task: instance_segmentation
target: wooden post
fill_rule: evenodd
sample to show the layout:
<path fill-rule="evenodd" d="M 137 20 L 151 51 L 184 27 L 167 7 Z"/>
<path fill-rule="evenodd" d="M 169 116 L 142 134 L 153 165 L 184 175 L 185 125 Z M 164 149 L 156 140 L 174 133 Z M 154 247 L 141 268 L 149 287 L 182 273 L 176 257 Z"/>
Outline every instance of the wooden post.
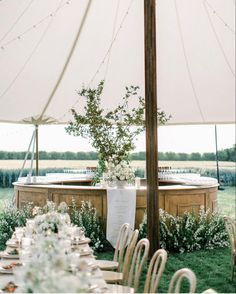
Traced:
<path fill-rule="evenodd" d="M 216 158 L 216 162 L 217 176 L 218 184 L 219 182 L 218 190 L 225 190 L 223 189 L 225 188 L 221 187 L 220 182 L 220 176 L 219 165 L 218 150 L 218 146 L 217 131 L 217 127 L 215 124 L 215 147 L 216 151 L 215 152 Z"/>
<path fill-rule="evenodd" d="M 40 175 L 39 174 L 39 156 L 38 141 L 38 125 L 35 125 L 35 132 L 36 130 L 35 134 L 36 138 L 35 136 L 36 144 L 36 176 Z"/>
<path fill-rule="evenodd" d="M 159 205 L 158 182 L 158 161 L 157 138 L 157 97 L 156 62 L 156 15 L 155 0 L 144 0 L 144 22 L 145 44 L 145 91 L 146 135 L 146 161 L 147 183 L 147 222 L 148 238 L 150 242 L 150 258 L 156 250 L 160 248 L 159 233 Z"/>

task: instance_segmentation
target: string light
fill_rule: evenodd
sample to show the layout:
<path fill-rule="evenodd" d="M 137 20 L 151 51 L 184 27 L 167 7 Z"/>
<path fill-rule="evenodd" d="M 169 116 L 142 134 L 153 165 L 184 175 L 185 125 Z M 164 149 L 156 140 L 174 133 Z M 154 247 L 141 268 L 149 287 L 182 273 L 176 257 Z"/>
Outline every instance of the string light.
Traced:
<path fill-rule="evenodd" d="M 40 20 L 36 23 L 30 26 L 24 31 L 21 33 L 17 35 L 19 36 L 14 37 L 8 41 L 0 45 L 4 48 L 4 49 L 14 42 L 19 40 L 21 39 L 27 34 L 37 28 L 41 25 L 45 23 L 49 18 L 56 16 L 56 15 L 61 9 L 71 3 L 68 1 L 63 4 L 62 4 L 54 11 L 50 13 L 46 16 Z M 7 33 L 8 34 L 13 28 L 13 26 Z M 6 33 L 4 37 L 2 40 L 5 39 Z M 17 23 L 18 21 L 20 19 L 17 19 Z"/>
<path fill-rule="evenodd" d="M 104 56 L 95 73 L 92 77 L 87 87 L 89 87 L 92 83 L 100 71 L 106 60 L 108 58 L 111 51 L 115 42 L 116 41 L 119 34 L 127 17 L 129 14 L 129 12 L 134 1 L 135 0 L 131 0 L 129 4 L 128 8 L 122 19 L 121 23 L 116 33 L 109 46 L 107 51 Z M 58 121 L 60 121 L 65 118 L 65 116 L 71 112 L 71 109 L 75 108 L 76 106 L 79 102 L 79 98 L 78 97 L 73 105 L 72 103 L 72 105 L 69 110 L 68 110 L 60 117 L 59 117 Z M 79 91 L 77 90 L 74 91 L 78 94 Z"/>
<path fill-rule="evenodd" d="M 0 40 L 0 43 L 3 42 L 3 41 L 7 36 L 14 28 L 20 20 L 25 14 L 30 7 L 34 1 L 35 0 L 31 0 L 28 4 L 24 9 L 22 12 L 16 19 L 11 26 L 6 32 Z"/>
<path fill-rule="evenodd" d="M 53 18 L 51 18 L 49 22 L 43 32 L 35 46 L 26 60 L 21 68 L 10 83 L 7 87 L 0 95 L 0 99 L 2 99 L 5 95 L 11 88 L 14 84 L 18 78 L 24 70 L 27 65 L 33 56 L 39 46 L 46 35 L 49 29 L 52 24 L 53 20 Z M 56 12 L 59 8 L 63 0 L 61 0 L 60 4 L 59 5 L 56 10 Z"/>
<path fill-rule="evenodd" d="M 118 0 L 117 3 L 115 16 L 113 24 L 112 36 L 111 41 L 114 38 L 115 32 L 116 27 L 117 23 L 118 14 L 120 5 L 120 0 Z M 103 79 L 105 82 L 106 78 L 108 71 L 109 66 L 110 64 L 111 52 L 111 50 L 107 59 L 107 62 L 104 74 L 104 77 Z"/>
<path fill-rule="evenodd" d="M 205 118 L 202 110 L 200 102 L 198 98 L 197 91 L 194 82 L 190 66 L 189 60 L 187 54 L 186 48 L 184 40 L 184 35 L 182 30 L 181 21 L 179 13 L 178 5 L 177 4 L 177 0 L 174 0 L 174 6 L 176 14 L 178 28 L 181 42 L 183 53 L 185 60 L 186 69 L 189 77 L 189 81 L 193 92 L 193 94 L 195 101 L 197 107 L 203 123 L 204 121 L 205 123 Z"/>
<path fill-rule="evenodd" d="M 233 28 L 231 28 L 231 27 L 228 23 L 227 24 L 224 20 L 215 9 L 211 6 L 207 0 L 204 0 L 204 5 L 207 4 L 207 6 L 211 9 L 213 14 L 217 17 L 218 17 L 218 18 L 224 25 L 226 27 L 234 34 L 235 34 L 235 32 Z"/>
<path fill-rule="evenodd" d="M 204 7 L 209 23 L 211 27 L 216 40 L 218 44 L 220 50 L 222 54 L 229 69 L 234 77 L 235 77 L 235 73 L 233 68 L 232 67 L 230 62 L 227 57 L 226 53 L 222 44 L 220 38 L 219 38 L 215 28 L 213 22 L 211 18 L 208 10 L 206 4 L 207 1 L 205 0 L 203 3 Z"/>

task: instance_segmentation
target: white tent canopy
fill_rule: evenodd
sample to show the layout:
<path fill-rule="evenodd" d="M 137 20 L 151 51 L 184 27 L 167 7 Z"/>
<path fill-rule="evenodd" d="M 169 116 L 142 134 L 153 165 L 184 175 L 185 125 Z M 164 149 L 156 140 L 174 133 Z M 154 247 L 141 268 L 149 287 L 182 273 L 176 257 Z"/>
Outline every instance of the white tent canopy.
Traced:
<path fill-rule="evenodd" d="M 119 103 L 127 85 L 140 85 L 140 94 L 144 94 L 144 55 L 143 0 L 92 0 L 1 0 L 0 5 L 0 121 L 4 122 L 41 124 L 48 123 L 67 123 L 71 118 L 70 108 L 82 109 L 83 102 L 76 92 L 83 86 L 95 87 L 101 79 L 105 79 L 105 86 L 103 96 L 103 105 L 108 108 Z M 173 115 L 169 124 L 235 123 L 235 0 L 157 0 L 157 28 L 158 106 L 168 114 Z"/>

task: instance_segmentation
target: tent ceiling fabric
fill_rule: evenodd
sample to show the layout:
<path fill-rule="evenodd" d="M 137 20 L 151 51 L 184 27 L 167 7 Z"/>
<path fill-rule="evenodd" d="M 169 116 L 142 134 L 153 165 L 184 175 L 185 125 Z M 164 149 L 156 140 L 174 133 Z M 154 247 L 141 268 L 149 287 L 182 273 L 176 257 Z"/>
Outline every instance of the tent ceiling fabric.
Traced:
<path fill-rule="evenodd" d="M 94 87 L 105 77 L 105 85 L 102 104 L 107 108 L 118 104 L 127 85 L 140 85 L 140 94 L 144 95 L 144 55 L 143 0 L 92 0 L 87 15 L 85 13 L 90 0 L 11 0 L 1 0 L 0 8 L 0 122 L 45 124 L 50 123 L 67 123 L 71 118 L 70 108 L 82 109 L 83 101 L 76 92 L 84 85 Z M 235 123 L 235 0 L 157 0 L 157 30 L 158 106 L 172 117 L 169 124 Z M 79 30 L 81 31 L 71 58 L 65 70 L 65 65 L 73 43 Z M 48 100 L 64 68 L 65 72 L 49 104 Z"/>

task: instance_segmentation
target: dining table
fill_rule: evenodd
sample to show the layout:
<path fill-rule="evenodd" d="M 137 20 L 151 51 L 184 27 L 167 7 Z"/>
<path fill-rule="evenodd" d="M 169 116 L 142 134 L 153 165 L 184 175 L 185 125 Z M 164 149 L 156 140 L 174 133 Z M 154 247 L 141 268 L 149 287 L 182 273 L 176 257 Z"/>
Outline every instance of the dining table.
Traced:
<path fill-rule="evenodd" d="M 4 251 L 0 252 L 0 292 L 6 292 L 2 289 L 11 282 L 18 286 L 20 282 L 17 277 L 16 273 L 24 269 L 24 259 L 20 258 L 20 255 L 16 255 L 14 259 L 14 255 L 9 254 L 9 252 L 13 252 L 15 250 L 21 251 L 20 246 L 16 246 L 16 244 L 11 241 L 14 240 L 14 232 L 12 238 L 6 242 L 6 247 Z M 96 264 L 96 260 L 93 251 L 89 245 L 90 239 L 88 238 L 84 238 L 84 243 L 83 241 L 73 247 L 73 252 L 80 252 L 80 261 L 88 265 L 93 265 L 90 274 L 90 286 L 87 292 L 94 293 L 101 293 L 112 292 L 108 288 L 108 286 L 103 277 L 102 273 L 100 269 Z M 11 264 L 16 264 L 12 269 L 6 269 L 6 266 L 13 265 Z M 72 271 L 70 275 L 73 275 Z"/>

